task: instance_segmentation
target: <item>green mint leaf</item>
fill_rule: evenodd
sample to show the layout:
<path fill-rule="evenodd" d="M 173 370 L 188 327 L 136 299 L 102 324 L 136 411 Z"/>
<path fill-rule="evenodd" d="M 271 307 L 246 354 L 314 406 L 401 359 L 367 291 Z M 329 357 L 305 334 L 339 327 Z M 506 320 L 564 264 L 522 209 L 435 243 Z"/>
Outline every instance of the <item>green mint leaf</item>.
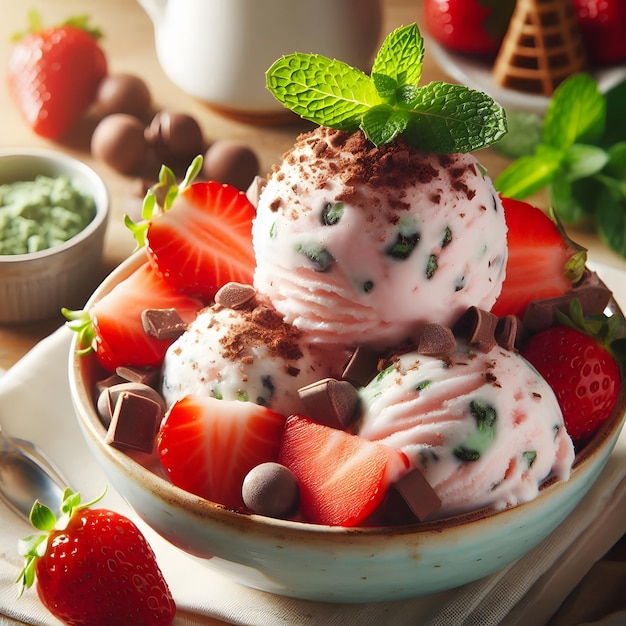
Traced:
<path fill-rule="evenodd" d="M 390 76 L 384 74 L 372 73 L 372 79 L 375 87 L 378 94 L 384 102 L 395 103 L 398 86 L 397 81 Z"/>
<path fill-rule="evenodd" d="M 606 168 L 607 173 L 612 176 L 619 179 L 626 180 L 626 141 L 620 141 L 609 148 L 608 152 L 609 156 L 609 161 Z"/>
<path fill-rule="evenodd" d="M 583 178 L 589 177 L 601 171 L 609 161 L 609 153 L 602 149 L 595 146 L 582 144 L 574 144 L 564 155 L 563 163 L 566 178 L 571 181 Z"/>
<path fill-rule="evenodd" d="M 389 142 L 399 135 L 404 132 L 409 122 L 409 112 L 403 109 L 395 109 L 388 105 L 379 105 L 370 109 L 363 117 L 361 127 L 367 138 L 373 143 L 378 146 Z"/>
<path fill-rule="evenodd" d="M 605 135 L 599 144 L 607 148 L 610 144 L 619 142 L 626 141 L 626 115 L 623 114 L 626 109 L 626 78 L 605 93 L 606 109 L 606 130 Z"/>
<path fill-rule="evenodd" d="M 356 130 L 364 113 L 372 106 L 381 102 L 371 78 L 359 70 L 337 60 L 329 59 L 320 55 L 295 53 L 281 58 L 270 67 L 266 74 L 267 87 L 279 101 L 306 120 L 319 124 L 343 130 Z"/>
<path fill-rule="evenodd" d="M 548 145 L 565 151 L 575 143 L 589 143 L 600 138 L 604 131 L 606 120 L 606 102 L 593 78 L 586 74 L 576 74 L 571 76 L 558 86 L 551 99 L 545 116 L 543 128 L 543 141 Z"/>
<path fill-rule="evenodd" d="M 622 256 L 626 257 L 626 195 L 619 194 L 615 188 L 610 188 L 605 186 L 599 194 L 596 207 L 595 216 L 596 228 L 599 236 L 606 244 L 610 248 Z"/>
<path fill-rule="evenodd" d="M 417 86 L 421 77 L 423 64 L 424 48 L 423 39 L 416 24 L 412 24 L 395 30 L 386 37 L 374 60 L 372 70 L 372 76 L 383 75 L 392 78 L 398 87 L 409 85 Z"/>
<path fill-rule="evenodd" d="M 410 143 L 420 149 L 443 153 L 468 152 L 486 147 L 500 139 L 506 132 L 506 118 L 503 108 L 487 95 L 463 86 L 435 81 L 419 89 L 417 96 L 411 104 L 410 119 L 406 134 Z"/>
<path fill-rule="evenodd" d="M 546 146 L 542 146 L 535 154 L 519 158 L 506 168 L 494 181 L 495 188 L 504 196 L 519 199 L 525 198 L 537 192 L 550 183 L 555 177 L 560 168 L 563 156 L 560 151 Z"/>
<path fill-rule="evenodd" d="M 567 223 L 574 223 L 580 221 L 586 214 L 585 202 L 581 202 L 578 196 L 575 192 L 574 186 L 571 181 L 561 173 L 557 173 L 554 179 L 548 186 L 548 196 L 550 201 L 550 205 L 558 216 L 561 221 Z"/>
<path fill-rule="evenodd" d="M 516 159 L 528 155 L 533 154 L 542 141 L 542 128 L 543 120 L 539 115 L 532 113 L 513 111 L 507 111 L 507 122 L 508 132 L 495 144 L 494 149 L 503 155 L 511 159 Z"/>

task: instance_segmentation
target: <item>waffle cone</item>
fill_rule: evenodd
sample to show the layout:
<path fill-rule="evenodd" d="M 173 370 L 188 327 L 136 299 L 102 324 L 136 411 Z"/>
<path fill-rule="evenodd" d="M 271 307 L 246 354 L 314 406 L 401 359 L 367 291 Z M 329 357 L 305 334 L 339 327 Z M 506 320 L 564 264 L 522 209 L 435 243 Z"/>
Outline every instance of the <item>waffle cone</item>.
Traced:
<path fill-rule="evenodd" d="M 586 55 L 579 26 L 573 10 L 571 0 L 518 0 L 509 26 L 493 67 L 493 78 L 496 83 L 504 87 L 520 91 L 550 96 L 561 82 L 570 75 L 586 69 Z"/>

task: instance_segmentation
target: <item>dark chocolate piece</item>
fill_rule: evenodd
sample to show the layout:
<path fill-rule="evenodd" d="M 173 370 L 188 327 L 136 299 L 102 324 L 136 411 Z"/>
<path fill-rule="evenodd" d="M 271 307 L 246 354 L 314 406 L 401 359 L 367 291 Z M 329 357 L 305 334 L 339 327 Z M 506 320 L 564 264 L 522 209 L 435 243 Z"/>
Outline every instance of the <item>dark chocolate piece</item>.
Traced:
<path fill-rule="evenodd" d="M 495 333 L 498 317 L 490 312 L 478 308 L 474 306 L 470 306 L 457 322 L 453 329 L 455 336 L 467 339 L 469 344 L 476 347 L 483 352 L 487 353 L 496 346 Z"/>
<path fill-rule="evenodd" d="M 95 385 L 96 396 L 98 396 L 104 391 L 108 388 L 114 385 L 126 382 L 127 379 L 117 373 L 117 372 L 104 379 L 98 380 Z"/>
<path fill-rule="evenodd" d="M 148 398 L 158 403 L 161 408 L 161 418 L 166 410 L 166 405 L 164 400 L 156 390 L 146 384 L 130 382 L 123 382 L 106 388 L 99 394 L 96 405 L 97 411 L 101 421 L 106 428 L 110 425 L 119 398 L 122 393 L 131 393 Z"/>
<path fill-rule="evenodd" d="M 554 324 L 555 318 L 555 310 L 568 314 L 570 302 L 575 298 L 579 300 L 584 315 L 595 315 L 603 313 L 609 303 L 611 296 L 611 291 L 603 284 L 599 280 L 595 274 L 591 274 L 585 283 L 573 289 L 564 295 L 530 302 L 527 307 L 523 319 L 524 327 L 530 331 L 535 332 L 544 329 Z"/>
<path fill-rule="evenodd" d="M 380 353 L 368 347 L 358 346 L 352 354 L 342 373 L 342 378 L 357 387 L 365 386 L 377 375 L 379 371 L 378 367 L 380 359 Z"/>
<path fill-rule="evenodd" d="M 234 282 L 229 282 L 221 287 L 215 294 L 215 303 L 230 309 L 239 309 L 243 307 L 254 299 L 256 295 L 256 291 L 253 286 Z"/>
<path fill-rule="evenodd" d="M 415 515 L 420 521 L 424 521 L 429 515 L 438 510 L 441 506 L 441 501 L 419 468 L 415 468 L 394 484 L 393 488 L 398 491 Z"/>
<path fill-rule="evenodd" d="M 140 368 L 128 366 L 118 366 L 116 369 L 116 375 L 124 380 L 120 381 L 121 382 L 127 381 L 128 382 L 139 383 L 147 385 L 156 389 L 160 374 L 160 370 L 155 368 Z"/>
<path fill-rule="evenodd" d="M 179 336 L 186 330 L 187 326 L 175 309 L 171 308 L 169 309 L 147 309 L 141 312 L 141 318 L 144 330 L 149 335 L 159 340 L 175 338 Z"/>
<path fill-rule="evenodd" d="M 335 428 L 345 429 L 356 416 L 359 403 L 359 396 L 354 386 L 348 381 L 340 381 L 330 378 L 326 378 L 301 388 L 298 391 L 301 400 L 305 407 L 308 417 L 321 424 Z"/>
<path fill-rule="evenodd" d="M 426 355 L 438 355 L 447 354 L 455 350 L 456 346 L 456 340 L 452 331 L 449 327 L 436 323 L 429 323 L 425 326 L 419 341 L 418 348 L 418 353 Z"/>
<path fill-rule="evenodd" d="M 147 397 L 129 392 L 122 392 L 118 398 L 113 415 L 105 440 L 111 446 L 124 451 L 137 451 L 149 454 L 153 451 L 155 440 L 163 413 L 160 404 Z"/>
<path fill-rule="evenodd" d="M 244 503 L 252 512 L 270 517 L 283 519 L 287 518 L 296 512 L 299 504 L 299 486 L 296 478 L 288 468 L 280 464 L 272 462 L 267 462 L 254 467 L 246 476 L 242 485 L 242 496 Z"/>
<path fill-rule="evenodd" d="M 515 348 L 516 342 L 521 332 L 521 322 L 517 316 L 513 315 L 509 315 L 498 320 L 495 331 L 495 338 L 498 344 L 506 350 L 514 350 Z"/>

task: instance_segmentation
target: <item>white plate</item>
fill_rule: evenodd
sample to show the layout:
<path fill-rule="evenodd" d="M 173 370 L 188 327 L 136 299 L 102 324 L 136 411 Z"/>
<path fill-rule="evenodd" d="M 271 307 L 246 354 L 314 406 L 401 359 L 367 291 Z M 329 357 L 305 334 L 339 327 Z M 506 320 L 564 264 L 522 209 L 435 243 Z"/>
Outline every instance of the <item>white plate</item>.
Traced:
<path fill-rule="evenodd" d="M 546 96 L 526 93 L 501 87 L 494 82 L 492 75 L 493 64 L 483 58 L 477 58 L 451 52 L 432 39 L 427 42 L 428 50 L 434 57 L 439 66 L 456 82 L 487 93 L 506 109 L 528 112 L 543 115 L 551 98 Z M 601 91 L 605 92 L 626 78 L 626 64 L 591 71 L 590 74 L 595 78 Z"/>

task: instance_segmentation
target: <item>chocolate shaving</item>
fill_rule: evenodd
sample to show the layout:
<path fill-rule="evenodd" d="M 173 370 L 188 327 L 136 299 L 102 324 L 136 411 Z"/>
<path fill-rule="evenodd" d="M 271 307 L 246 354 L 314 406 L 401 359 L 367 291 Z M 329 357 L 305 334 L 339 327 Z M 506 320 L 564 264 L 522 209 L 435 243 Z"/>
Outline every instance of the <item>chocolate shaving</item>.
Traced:
<path fill-rule="evenodd" d="M 349 381 L 340 381 L 330 378 L 326 378 L 301 388 L 297 391 L 309 417 L 318 423 L 338 429 L 345 429 L 353 420 L 356 416 L 360 400 L 355 388 Z"/>
<path fill-rule="evenodd" d="M 160 370 L 155 368 L 141 368 L 126 366 L 118 366 L 116 369 L 116 375 L 125 381 L 143 384 L 156 388 L 157 386 L 160 374 Z"/>
<path fill-rule="evenodd" d="M 420 521 L 424 521 L 429 515 L 438 510 L 441 506 L 441 501 L 432 487 L 428 482 L 419 468 L 415 468 L 398 481 L 394 483 L 393 487 L 403 498 L 411 510 Z"/>
<path fill-rule="evenodd" d="M 467 310 L 456 323 L 453 329 L 455 336 L 465 338 L 469 344 L 476 347 L 482 352 L 487 353 L 497 345 L 495 337 L 495 332 L 498 320 L 498 317 L 490 312 L 471 306 Z"/>
<path fill-rule="evenodd" d="M 110 425 L 108 429 L 105 441 L 113 447 L 123 451 L 137 451 L 150 454 L 153 450 L 156 436 L 163 413 L 160 405 L 150 398 L 129 392 L 122 392 L 118 398 Z"/>
<path fill-rule="evenodd" d="M 456 340 L 452 331 L 449 327 L 436 323 L 428 323 L 424 328 L 423 332 L 420 338 L 417 351 L 421 354 L 433 356 L 447 354 L 455 350 L 456 346 Z"/>
<path fill-rule="evenodd" d="M 347 381 L 356 387 L 366 386 L 379 372 L 380 353 L 367 347 L 359 346 L 354 351 L 344 369 L 342 375 L 342 379 Z"/>
<path fill-rule="evenodd" d="M 250 285 L 233 282 L 229 282 L 220 288 L 215 295 L 215 302 L 219 305 L 231 309 L 239 309 L 243 307 L 254 299 L 256 295 L 256 290 Z"/>
<path fill-rule="evenodd" d="M 186 331 L 187 326 L 175 309 L 171 308 L 169 309 L 147 309 L 141 312 L 142 325 L 146 333 L 150 336 L 160 340 L 176 338 Z"/>

